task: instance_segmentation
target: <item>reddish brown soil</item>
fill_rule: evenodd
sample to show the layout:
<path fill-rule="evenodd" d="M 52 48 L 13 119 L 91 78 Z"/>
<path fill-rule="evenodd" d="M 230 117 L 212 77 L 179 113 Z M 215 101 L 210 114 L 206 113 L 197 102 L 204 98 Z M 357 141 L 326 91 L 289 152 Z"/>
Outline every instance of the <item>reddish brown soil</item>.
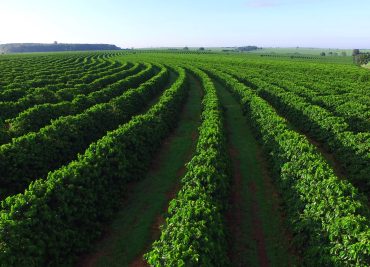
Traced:
<path fill-rule="evenodd" d="M 168 209 L 170 201 L 175 198 L 177 194 L 181 188 L 181 183 L 177 182 L 171 189 L 170 191 L 166 193 L 167 203 L 163 210 L 163 214 L 159 214 L 156 218 L 151 228 L 151 239 L 154 240 L 158 239 L 160 236 L 160 226 L 165 223 L 165 219 L 163 215 Z M 149 246 L 143 250 L 143 252 L 128 266 L 133 267 L 149 266 L 143 258 L 143 254 L 149 249 Z M 181 178 L 186 174 L 186 168 L 184 164 L 177 172 L 177 177 Z M 158 170 L 160 166 L 159 163 L 163 161 L 158 157 L 154 163 L 151 169 Z M 165 141 L 163 145 L 163 150 L 165 151 L 169 149 L 169 145 L 171 142 L 171 137 Z M 186 156 L 186 163 L 190 160 L 193 154 L 193 149 L 189 149 Z M 198 138 L 198 131 L 193 131 L 191 137 L 194 144 Z M 201 89 L 201 85 L 199 81 L 195 79 L 200 90 Z M 174 137 L 174 133 L 170 135 Z M 158 154 L 163 154 L 162 152 Z"/>
<path fill-rule="evenodd" d="M 240 168 L 240 161 L 238 157 L 239 152 L 233 146 L 229 145 L 229 152 L 233 165 L 233 179 L 231 184 L 230 207 L 226 215 L 227 224 L 231 234 L 230 247 L 228 254 L 233 266 L 242 266 L 243 262 L 240 261 L 245 250 L 246 249 L 243 240 L 243 232 L 242 228 L 243 214 L 242 208 L 243 204 L 242 191 L 242 176 Z M 258 202 L 256 199 L 256 187 L 253 181 L 248 184 L 252 199 L 251 208 L 252 228 L 253 230 L 252 235 L 257 244 L 258 260 L 261 267 L 269 266 L 269 262 L 266 250 L 263 228 L 262 227 L 262 223 L 259 217 L 259 209 Z"/>
<path fill-rule="evenodd" d="M 163 215 L 168 209 L 170 201 L 175 198 L 177 194 L 181 188 L 181 183 L 177 182 L 171 189 L 171 190 L 166 193 L 167 203 L 163 210 L 163 214 L 159 214 L 156 218 L 151 228 L 151 239 L 154 240 L 158 239 L 160 236 L 160 226 L 165 223 L 165 219 Z M 143 251 L 129 266 L 132 267 L 149 266 L 143 258 L 143 254 L 151 247 L 147 246 Z M 186 167 L 182 166 L 177 172 L 177 177 L 181 178 L 185 175 Z M 186 158 L 186 162 L 190 160 L 193 154 L 193 149 L 189 149 Z M 198 133 L 195 131 L 191 135 L 194 143 L 197 139 Z M 162 161 L 158 160 L 153 163 L 158 165 L 153 166 L 154 170 L 159 170 L 159 164 L 157 163 Z M 164 143 L 163 151 L 164 150 L 169 148 L 170 141 Z M 157 169 L 154 168 L 157 167 Z"/>
<path fill-rule="evenodd" d="M 282 206 L 282 200 L 280 195 L 278 191 L 274 185 L 271 178 L 272 176 L 269 170 L 271 169 L 264 157 L 262 151 L 260 147 L 258 147 L 256 155 L 258 161 L 261 167 L 264 184 L 264 188 L 266 189 L 265 193 L 267 198 L 271 199 L 270 205 L 273 210 L 273 214 L 277 215 L 279 219 L 279 225 L 281 226 L 285 225 L 285 215 L 282 211 L 281 204 Z M 292 245 L 293 238 L 292 233 L 283 227 L 280 229 L 283 233 L 284 239 L 283 244 L 288 250 L 289 254 L 295 258 L 290 261 L 291 266 L 294 260 L 299 260 L 300 256 Z"/>
<path fill-rule="evenodd" d="M 166 151 L 168 151 L 172 140 L 174 137 L 174 131 L 164 140 L 161 148 L 156 157 L 152 161 L 149 169 L 152 172 L 158 172 L 160 168 L 163 161 L 162 158 Z M 96 252 L 86 255 L 82 256 L 80 262 L 79 260 L 76 266 L 87 267 L 95 267 L 97 262 L 101 257 L 106 255 L 106 252 L 102 251 L 94 251 Z M 115 238 L 114 234 L 107 229 L 98 243 L 104 243 L 108 240 L 112 240 Z M 157 237 L 156 232 L 159 232 L 159 224 L 160 219 L 164 222 L 163 216 L 159 215 L 152 227 L 152 235 Z M 135 259 L 130 266 L 148 266 L 141 256 L 145 253 L 143 252 L 140 256 Z M 127 195 L 131 193 L 136 184 L 137 183 L 128 183 L 126 191 L 127 191 L 126 198 L 122 200 L 122 206 L 126 206 L 125 205 L 128 199 Z"/>
<path fill-rule="evenodd" d="M 147 267 L 149 266 L 147 262 L 144 260 L 142 256 L 138 257 L 128 266 L 133 267 Z"/>
<path fill-rule="evenodd" d="M 191 136 L 194 143 L 197 139 L 198 137 L 198 132 L 196 131 L 195 130 L 192 134 L 192 136 Z"/>
<path fill-rule="evenodd" d="M 252 235 L 257 244 L 258 259 L 259 265 L 259 266 L 264 267 L 268 267 L 269 265 L 269 260 L 266 251 L 266 247 L 263 229 L 262 224 L 262 222 L 259 216 L 260 212 L 259 204 L 257 200 L 256 199 L 257 188 L 254 182 L 255 181 L 251 181 L 248 186 L 251 194 L 252 202 L 251 216 L 252 220 Z"/>
<path fill-rule="evenodd" d="M 242 175 L 240 169 L 240 162 L 238 158 L 238 152 L 235 148 L 230 145 L 229 148 L 229 154 L 233 163 L 233 179 L 231 182 L 231 192 L 229 202 L 230 206 L 228 211 L 226 214 L 226 219 L 227 223 L 231 236 L 230 244 L 230 248 L 228 252 L 228 255 L 232 263 L 236 264 L 241 257 L 244 250 L 243 246 L 242 237 L 242 231 L 241 227 L 242 221 L 242 209 L 241 211 L 242 203 L 241 191 L 242 183 Z"/>
<path fill-rule="evenodd" d="M 104 251 L 96 251 L 93 253 L 87 254 L 82 256 L 78 262 L 77 262 L 76 266 L 83 267 L 91 267 L 96 266 L 96 264 L 101 257 L 106 255 L 106 252 Z M 103 242 L 112 238 L 112 232 L 106 230 L 103 235 L 99 242 Z"/>
<path fill-rule="evenodd" d="M 98 251 L 96 253 L 90 256 L 85 257 L 75 266 L 87 267 L 91 267 L 95 266 L 100 257 L 104 256 L 106 254 L 102 253 L 104 252 Z"/>
<path fill-rule="evenodd" d="M 168 151 L 170 147 L 171 142 L 175 135 L 175 133 L 171 133 L 171 135 L 163 142 L 161 150 L 157 155 L 159 155 L 152 162 L 152 164 L 150 168 L 150 171 L 155 173 L 155 172 L 159 171 L 160 167 L 161 167 L 162 159 L 160 155 L 164 155 L 166 151 Z M 160 226 L 164 224 L 165 220 L 165 219 L 162 214 L 158 214 L 154 221 L 154 222 L 151 226 L 151 239 L 154 240 L 160 237 Z M 134 259 L 132 263 L 130 263 L 129 267 L 140 267 L 149 266 L 147 263 L 143 258 L 143 256 L 148 249 L 150 248 L 150 243 L 140 254 L 139 256 Z M 177 191 L 174 190 L 179 187 L 179 183 L 177 183 L 166 195 L 169 200 L 172 199 L 171 196 L 176 195 Z M 165 208 L 163 209 L 164 213 L 168 208 L 168 203 Z"/>
<path fill-rule="evenodd" d="M 174 131 L 163 141 L 162 146 L 156 157 L 152 161 L 149 170 L 154 173 L 159 171 L 161 164 L 163 161 L 163 155 L 169 150 L 171 142 L 175 136 L 175 131 Z M 100 258 L 105 255 L 107 255 L 106 252 L 100 251 L 95 252 L 87 255 L 83 255 L 79 261 L 76 266 L 87 267 L 94 267 L 99 259 Z M 160 234 L 160 226 L 165 223 L 165 219 L 161 213 L 156 218 L 151 228 L 151 234 L 152 240 L 159 238 Z M 168 209 L 169 201 L 176 197 L 177 192 L 181 189 L 181 185 L 178 181 L 173 187 L 166 195 L 168 200 L 166 205 L 163 210 L 164 214 Z M 143 258 L 143 254 L 149 249 L 148 245 L 143 251 L 129 266 L 132 267 L 149 266 Z M 106 230 L 99 242 L 103 242 L 105 241 L 114 239 L 113 233 Z M 177 177 L 182 177 L 186 171 L 186 167 L 182 166 L 177 172 Z M 191 137 L 194 143 L 198 138 L 198 131 L 193 131 Z M 127 193 L 132 192 L 132 189 L 135 185 L 135 183 L 131 183 L 127 185 Z M 193 153 L 193 149 L 189 149 L 188 153 L 186 157 L 188 162 L 190 160 Z M 127 202 L 127 198 L 122 201 L 122 207 Z M 199 87 L 201 89 L 200 81 L 196 80 Z M 183 109 L 186 108 L 184 104 Z"/>

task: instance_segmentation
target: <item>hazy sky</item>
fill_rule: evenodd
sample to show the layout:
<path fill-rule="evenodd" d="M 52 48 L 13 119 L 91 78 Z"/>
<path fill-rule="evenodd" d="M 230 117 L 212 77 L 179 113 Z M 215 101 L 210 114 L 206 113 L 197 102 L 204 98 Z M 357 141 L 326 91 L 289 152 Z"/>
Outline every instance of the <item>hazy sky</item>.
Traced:
<path fill-rule="evenodd" d="M 370 48 L 370 0 L 234 0 L 95 0 L 0 0 L 0 43 L 19 42 L 45 42 L 50 43 L 54 41 L 77 43 L 112 43 L 122 47 L 194 46 L 230 46 L 253 45 L 275 47 L 296 47 Z"/>

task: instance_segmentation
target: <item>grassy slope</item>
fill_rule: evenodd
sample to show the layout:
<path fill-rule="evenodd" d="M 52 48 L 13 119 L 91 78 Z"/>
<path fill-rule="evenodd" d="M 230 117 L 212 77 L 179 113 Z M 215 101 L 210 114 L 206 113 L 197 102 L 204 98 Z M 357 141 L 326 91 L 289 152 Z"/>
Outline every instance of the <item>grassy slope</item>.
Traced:
<path fill-rule="evenodd" d="M 231 249 L 236 251 L 231 252 L 232 258 L 232 266 L 288 266 L 292 264 L 294 258 L 289 252 L 287 236 L 282 225 L 282 215 L 278 213 L 279 205 L 279 200 L 266 170 L 266 163 L 262 160 L 260 148 L 255 140 L 243 114 L 240 106 L 230 93 L 218 83 L 216 83 L 221 102 L 226 109 L 225 114 L 228 131 L 229 144 L 235 152 L 231 156 L 233 169 L 238 168 L 242 178 L 239 187 L 242 202 L 239 209 L 241 220 L 241 236 L 235 236 L 231 233 L 230 242 Z"/>
<path fill-rule="evenodd" d="M 197 128 L 200 122 L 201 104 L 201 91 L 199 87 L 195 86 L 194 78 L 190 78 L 191 86 L 189 92 L 189 97 L 179 121 L 179 125 L 170 137 L 165 142 L 163 147 L 154 161 L 147 177 L 130 188 L 127 199 L 124 203 L 121 212 L 120 210 L 110 228 L 108 237 L 103 239 L 97 246 L 96 253 L 86 266 L 127 266 L 144 252 L 147 247 L 157 236 L 158 219 L 160 220 L 168 202 L 172 196 L 181 175 L 181 171 L 194 150 L 196 141 Z"/>

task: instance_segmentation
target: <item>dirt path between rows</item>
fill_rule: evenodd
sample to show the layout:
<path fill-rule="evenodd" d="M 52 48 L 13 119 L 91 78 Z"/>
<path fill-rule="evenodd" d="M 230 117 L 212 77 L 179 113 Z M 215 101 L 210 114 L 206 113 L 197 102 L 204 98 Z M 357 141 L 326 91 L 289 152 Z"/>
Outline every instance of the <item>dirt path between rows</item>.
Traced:
<path fill-rule="evenodd" d="M 275 107 L 271 102 L 264 98 L 265 97 L 259 96 L 263 99 L 271 106 L 278 115 L 286 120 L 291 129 L 302 135 L 304 135 L 311 144 L 316 147 L 318 151 L 324 158 L 333 169 L 333 170 L 336 175 L 337 176 L 342 179 L 347 179 L 348 175 L 345 169 L 341 163 L 337 160 L 334 154 L 328 151 L 325 147 L 323 143 L 318 141 L 314 138 L 308 133 L 302 131 L 297 127 L 283 114 L 277 109 Z M 246 85 L 246 82 L 241 80 L 237 78 L 241 83 L 245 83 Z"/>
<path fill-rule="evenodd" d="M 166 198 L 167 202 L 162 212 L 162 214 L 158 214 L 154 222 L 151 226 L 151 240 L 157 240 L 160 236 L 160 226 L 165 223 L 165 218 L 163 214 L 167 211 L 169 206 L 169 202 L 174 199 L 181 188 L 181 183 L 177 182 L 172 188 L 171 190 L 166 193 Z M 146 267 L 150 265 L 146 262 L 143 257 L 144 253 L 150 249 L 150 246 L 147 246 L 138 257 L 134 259 L 133 263 L 130 263 L 129 267 Z M 177 176 L 179 179 L 185 175 L 186 169 L 184 164 L 177 172 Z M 193 154 L 193 150 L 190 148 L 186 156 L 188 162 L 190 160 Z M 197 137 L 197 133 L 195 130 L 192 134 L 192 139 L 195 144 Z M 167 151 L 169 148 L 167 146 Z M 170 144 L 170 142 L 167 143 Z M 166 148 L 163 149 L 166 150 Z"/>
<path fill-rule="evenodd" d="M 151 228 L 151 240 L 157 240 L 160 236 L 160 226 L 165 223 L 165 219 L 164 215 L 168 209 L 170 201 L 175 198 L 181 187 L 180 179 L 184 176 L 186 172 L 186 168 L 184 163 L 177 171 L 176 174 L 178 178 L 178 182 L 175 183 L 171 190 L 166 193 L 166 204 L 163 210 L 162 214 L 158 214 Z M 129 266 L 132 267 L 145 267 L 149 266 L 143 257 L 144 253 L 150 249 L 150 246 L 147 246 L 140 254 Z M 199 131 L 195 130 L 191 133 L 192 147 L 189 148 L 185 157 L 186 159 L 186 163 L 190 161 L 194 153 L 195 145 L 198 138 L 198 132 Z M 199 81 L 192 76 L 190 76 L 192 80 L 194 86 L 196 86 L 198 91 L 202 92 L 202 87 Z M 165 142 L 163 150 L 169 150 L 170 148 L 171 141 Z M 200 95 L 203 97 L 203 94 Z"/>
<path fill-rule="evenodd" d="M 104 249 L 98 249 L 90 253 L 80 256 L 75 266 L 82 267 L 92 267 L 96 266 L 99 259 L 103 257 L 108 255 L 108 252 Z M 102 244 L 113 243 L 116 237 L 114 232 L 109 226 L 105 226 L 102 232 L 102 237 L 96 241 L 96 244 Z M 120 206 L 125 207 L 128 203 L 127 199 L 132 192 L 132 188 L 136 185 L 133 183 L 127 185 L 126 194 L 129 195 L 120 200 L 121 202 Z M 153 98 L 145 109 L 144 113 L 152 106 L 157 102 L 160 96 L 156 96 L 158 97 Z M 175 80 L 176 75 L 172 72 L 171 74 L 166 87 L 170 87 L 170 86 Z M 156 162 L 158 162 L 158 158 L 152 161 L 152 168 L 154 169 L 158 168 Z M 171 135 L 164 140 L 164 144 L 172 138 L 172 133 Z"/>
<path fill-rule="evenodd" d="M 231 160 L 233 167 L 233 175 L 231 183 L 230 196 L 229 202 L 230 208 L 226 214 L 226 218 L 227 224 L 229 228 L 230 233 L 233 238 L 233 242 L 229 242 L 231 246 L 229 248 L 228 255 L 232 262 L 235 262 L 235 259 L 241 258 L 244 250 L 243 246 L 243 242 L 241 242 L 240 237 L 242 237 L 242 220 L 245 218 L 242 218 L 242 203 L 243 201 L 241 196 L 242 176 L 240 169 L 240 162 L 237 157 L 239 152 L 230 144 L 228 150 Z"/>
<path fill-rule="evenodd" d="M 260 266 L 264 267 L 273 266 L 291 266 L 295 257 L 291 252 L 287 232 L 283 226 L 284 216 L 281 212 L 281 202 L 280 197 L 272 182 L 268 166 L 263 158 L 258 144 L 255 139 L 239 104 L 227 90 L 219 82 L 215 81 L 216 88 L 222 105 L 224 107 L 225 123 L 229 156 L 231 161 L 232 173 L 228 212 L 226 212 L 226 224 L 228 231 L 229 248 L 228 253 L 232 266 L 251 266 L 255 267 Z"/>
<path fill-rule="evenodd" d="M 255 182 L 251 181 L 248 186 L 251 194 L 252 202 L 251 201 L 252 207 L 252 211 L 251 215 L 252 219 L 253 234 L 253 238 L 257 244 L 258 259 L 259 265 L 259 266 L 263 267 L 267 267 L 270 265 L 269 262 L 268 256 L 266 250 L 265 236 L 264 231 L 262 226 L 262 222 L 260 217 L 260 213 L 261 213 L 259 204 L 256 198 L 257 190 L 257 188 Z"/>
<path fill-rule="evenodd" d="M 175 197 L 180 188 L 180 179 L 185 173 L 185 163 L 190 160 L 193 154 L 198 134 L 197 129 L 200 123 L 201 103 L 202 95 L 200 87 L 194 87 L 195 80 L 192 80 L 193 89 L 189 91 L 189 96 L 182 109 L 177 128 L 164 140 L 162 146 L 153 160 L 147 174 L 145 179 L 128 185 L 125 199 L 122 202 L 122 208 L 117 213 L 117 217 L 110 226 L 106 229 L 102 239 L 96 243 L 95 252 L 85 256 L 78 262 L 77 266 L 87 267 L 108 266 L 148 266 L 142 256 L 150 247 L 152 242 L 159 237 L 160 233 L 159 226 L 164 223 L 164 215 L 168 208 L 168 204 L 171 199 Z"/>

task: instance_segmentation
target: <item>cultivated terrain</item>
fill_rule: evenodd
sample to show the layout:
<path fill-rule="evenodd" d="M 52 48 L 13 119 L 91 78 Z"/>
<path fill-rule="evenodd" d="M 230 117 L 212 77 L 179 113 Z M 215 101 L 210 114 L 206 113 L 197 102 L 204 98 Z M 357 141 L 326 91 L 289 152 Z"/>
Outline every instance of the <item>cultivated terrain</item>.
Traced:
<path fill-rule="evenodd" d="M 52 53 L 17 55 L 0 55 L 0 266 L 370 266 L 370 212 L 368 199 L 370 190 L 370 70 L 353 65 L 351 58 L 304 55 L 296 56 L 286 55 L 208 51 L 129 50 L 123 51 Z"/>

